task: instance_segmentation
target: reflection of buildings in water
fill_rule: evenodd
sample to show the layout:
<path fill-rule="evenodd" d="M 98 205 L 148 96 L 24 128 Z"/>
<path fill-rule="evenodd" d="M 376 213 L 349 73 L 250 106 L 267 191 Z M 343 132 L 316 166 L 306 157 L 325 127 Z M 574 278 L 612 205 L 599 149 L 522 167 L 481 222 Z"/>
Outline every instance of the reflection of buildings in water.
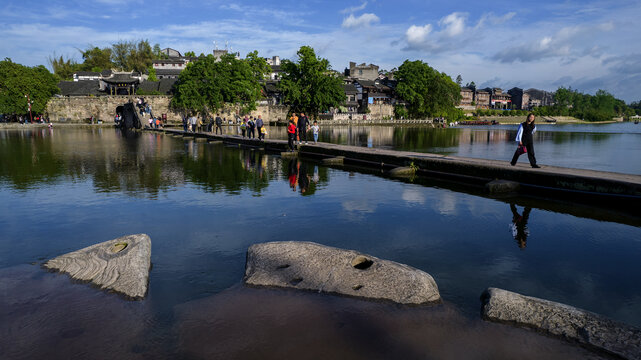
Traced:
<path fill-rule="evenodd" d="M 460 145 L 464 144 L 485 143 L 503 143 L 512 140 L 514 136 L 508 131 L 501 129 L 476 130 L 468 128 L 460 128 L 459 133 L 458 140 Z"/>
<path fill-rule="evenodd" d="M 373 147 L 389 146 L 393 143 L 394 131 L 394 126 L 372 126 L 368 127 L 362 126 L 329 126 L 321 130 L 321 142 L 323 136 L 329 136 L 330 139 L 336 139 L 336 142 L 340 144 Z"/>

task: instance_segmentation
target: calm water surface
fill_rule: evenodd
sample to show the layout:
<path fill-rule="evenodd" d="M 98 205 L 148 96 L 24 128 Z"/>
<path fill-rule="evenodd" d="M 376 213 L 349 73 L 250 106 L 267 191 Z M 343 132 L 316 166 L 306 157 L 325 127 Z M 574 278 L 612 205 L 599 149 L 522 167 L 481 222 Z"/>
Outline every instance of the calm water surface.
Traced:
<path fill-rule="evenodd" d="M 114 129 L 0 130 L 0 354 L 0 358 L 69 357 L 91 358 L 106 352 L 125 358 L 278 358 L 313 353 L 319 357 L 428 358 L 584 358 L 590 355 L 572 346 L 523 330 L 479 321 L 479 295 L 490 285 L 583 308 L 637 326 L 641 326 L 641 221 L 636 216 L 621 218 L 528 198 L 494 199 L 443 184 L 420 184 L 394 181 L 363 171 L 345 171 L 253 151 L 147 133 L 126 136 Z M 255 242 L 303 240 L 360 251 L 423 269 L 435 278 L 445 303 L 439 306 L 418 309 L 309 293 L 242 287 L 246 248 Z M 97 243 L 132 233 L 148 233 L 152 240 L 152 264 L 148 297 L 135 303 L 70 281 L 65 275 L 47 273 L 39 267 L 44 260 Z M 392 130 L 392 145 L 372 144 L 398 148 L 399 139 L 421 137 L 417 150 L 458 149 L 459 156 L 475 146 L 508 146 L 512 129 L 445 129 L 419 136 L 416 129 Z M 602 143 L 629 141 L 640 134 L 545 131 L 540 130 L 537 146 L 543 160 L 545 144 L 566 133 L 571 144 L 585 142 L 584 149 L 601 144 L 594 135 L 606 136 Z M 505 136 L 501 141 L 474 140 L 490 136 Z M 339 136 L 335 142 L 352 143 Z"/>
<path fill-rule="evenodd" d="M 519 125 L 500 125 L 496 126 L 473 126 L 435 129 L 430 127 L 351 126 L 322 127 L 318 140 L 333 143 L 369 147 L 414 151 L 478 158 L 510 161 L 516 148 L 515 137 Z M 641 174 L 641 125 L 628 122 L 608 124 L 537 124 L 537 131 L 534 136 L 534 145 L 537 159 L 540 164 L 574 168 L 578 168 L 635 174 Z M 270 136 L 287 139 L 284 127 L 271 128 Z M 526 156 L 519 160 L 527 163 Z"/>

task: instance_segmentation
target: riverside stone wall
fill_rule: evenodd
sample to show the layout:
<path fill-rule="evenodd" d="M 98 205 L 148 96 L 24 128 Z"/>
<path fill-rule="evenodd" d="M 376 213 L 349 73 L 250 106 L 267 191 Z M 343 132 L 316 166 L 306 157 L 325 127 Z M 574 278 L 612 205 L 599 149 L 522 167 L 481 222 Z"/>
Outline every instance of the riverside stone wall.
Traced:
<path fill-rule="evenodd" d="M 75 96 L 71 97 L 57 97 L 51 98 L 47 106 L 47 112 L 52 122 L 65 123 L 86 123 L 91 116 L 106 123 L 113 122 L 117 106 L 123 105 L 130 100 L 134 102 L 139 96 Z M 157 96 L 143 96 L 146 102 L 150 104 L 154 115 L 159 116 L 166 113 L 168 124 L 179 124 L 182 120 L 182 113 L 171 110 L 169 106 L 172 97 L 159 95 Z M 266 121 L 272 121 L 285 120 L 289 107 L 280 105 L 258 105 L 257 109 L 247 114 L 255 117 L 259 115 Z M 227 106 L 218 112 L 226 119 L 234 118 L 236 114 L 244 115 L 237 106 Z"/>
<path fill-rule="evenodd" d="M 47 106 L 47 112 L 51 121 L 59 123 L 86 123 L 91 116 L 106 123 L 113 122 L 117 106 L 123 105 L 130 100 L 134 102 L 139 96 L 132 96 L 119 95 L 115 96 L 89 96 L 55 97 L 51 98 Z M 155 95 L 141 96 L 151 105 L 154 115 L 159 116 L 166 114 L 168 124 L 179 124 L 182 120 L 182 114 L 169 108 L 171 96 Z M 266 122 L 286 121 L 289 107 L 282 105 L 258 105 L 256 109 L 245 115 L 256 117 L 260 114 Z M 366 114 L 367 121 L 387 119 L 393 117 L 395 108 L 391 105 L 369 105 L 370 113 Z M 232 119 L 237 115 L 245 116 L 238 106 L 229 105 L 218 111 L 223 118 Z M 351 114 L 353 119 L 348 119 L 350 114 L 335 114 L 335 120 L 363 120 L 363 114 Z"/>

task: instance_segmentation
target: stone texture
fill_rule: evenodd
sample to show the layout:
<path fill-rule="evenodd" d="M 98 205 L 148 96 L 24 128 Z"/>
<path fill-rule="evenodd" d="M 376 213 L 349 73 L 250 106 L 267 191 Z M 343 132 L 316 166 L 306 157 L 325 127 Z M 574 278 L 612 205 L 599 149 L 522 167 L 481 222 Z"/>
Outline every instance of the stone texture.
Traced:
<path fill-rule="evenodd" d="M 344 161 L 344 156 L 336 156 L 338 157 L 334 157 L 322 159 L 322 163 L 326 165 L 343 165 Z"/>
<path fill-rule="evenodd" d="M 298 151 L 284 151 L 286 152 L 281 152 L 281 157 L 286 158 L 294 158 L 298 156 Z"/>
<path fill-rule="evenodd" d="M 248 250 L 244 282 L 249 285 L 282 287 L 332 293 L 371 299 L 381 299 L 403 304 L 422 304 L 440 302 L 440 295 L 435 281 L 429 274 L 409 266 L 363 254 L 356 251 L 340 249 L 307 242 L 272 242 L 252 245 Z"/>
<path fill-rule="evenodd" d="M 390 176 L 399 177 L 410 177 L 415 175 L 416 173 L 415 169 L 414 169 L 410 167 L 397 167 L 390 170 L 389 173 Z"/>
<path fill-rule="evenodd" d="M 488 288 L 482 296 L 482 314 L 484 319 L 499 322 L 504 322 L 532 328 L 542 332 L 557 336 L 608 352 L 627 359 L 641 359 L 641 330 L 628 325 L 622 324 L 596 314 L 567 305 L 524 295 L 496 288 Z"/>
<path fill-rule="evenodd" d="M 502 180 L 497 179 L 489 182 L 485 185 L 485 189 L 492 194 L 500 194 L 507 193 L 518 192 L 520 188 L 520 183 L 512 181 Z"/>
<path fill-rule="evenodd" d="M 151 240 L 147 234 L 135 234 L 121 237 L 94 245 L 57 257 L 46 262 L 43 267 L 66 273 L 75 279 L 89 282 L 101 288 L 120 293 L 134 299 L 143 299 L 147 292 L 149 272 L 151 263 L 150 259 L 151 251 Z"/>

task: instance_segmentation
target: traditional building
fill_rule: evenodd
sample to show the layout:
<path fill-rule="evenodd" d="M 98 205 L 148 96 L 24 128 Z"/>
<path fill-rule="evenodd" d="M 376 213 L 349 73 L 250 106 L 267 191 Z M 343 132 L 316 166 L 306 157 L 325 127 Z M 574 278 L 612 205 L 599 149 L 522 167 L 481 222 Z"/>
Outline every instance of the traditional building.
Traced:
<path fill-rule="evenodd" d="M 73 81 L 78 81 L 95 80 L 99 80 L 103 77 L 102 76 L 100 72 L 99 72 L 80 71 L 73 74 Z"/>
<path fill-rule="evenodd" d="M 100 79 L 100 89 L 109 95 L 134 95 L 142 79 L 142 75 L 137 72 L 127 73 L 123 72 L 121 73 L 115 73 L 110 77 Z"/>
<path fill-rule="evenodd" d="M 378 79 L 379 73 L 379 66 L 371 64 L 367 65 L 363 63 L 357 66 L 355 62 L 350 62 L 350 68 L 345 70 L 345 75 L 356 79 L 363 80 L 374 80 Z"/>
<path fill-rule="evenodd" d="M 464 109 L 473 108 L 475 104 L 474 101 L 475 97 L 475 93 L 473 89 L 466 87 L 461 87 L 460 93 L 461 97 L 460 104 L 459 102 L 459 107 L 463 108 Z"/>
<path fill-rule="evenodd" d="M 489 109 L 491 104 L 491 94 L 488 90 L 480 89 L 482 90 L 477 90 L 474 95 L 474 100 L 476 104 L 476 108 L 479 109 Z"/>
<path fill-rule="evenodd" d="M 181 53 L 178 51 L 174 49 L 168 48 L 164 48 L 166 49 L 162 49 L 160 52 L 168 56 L 169 58 L 182 57 Z"/>
<path fill-rule="evenodd" d="M 513 102 L 513 109 L 524 110 L 529 110 L 535 107 L 542 106 L 549 106 L 554 104 L 554 94 L 543 90 L 534 89 L 532 88 L 524 91 L 518 87 L 514 87 L 507 92 L 512 96 Z"/>
<path fill-rule="evenodd" d="M 511 95 L 503 92 L 502 88 L 488 88 L 484 89 L 490 93 L 490 108 L 495 109 L 511 109 Z"/>
<path fill-rule="evenodd" d="M 357 112 L 359 105 L 357 100 L 358 94 L 358 89 L 352 84 L 343 84 L 343 89 L 345 93 L 346 99 L 344 105 L 346 112 Z"/>
<path fill-rule="evenodd" d="M 393 91 L 391 87 L 372 80 L 364 80 L 356 79 L 353 84 L 358 91 L 357 100 L 360 106 L 360 109 L 364 111 L 369 105 L 386 104 L 394 104 Z"/>

